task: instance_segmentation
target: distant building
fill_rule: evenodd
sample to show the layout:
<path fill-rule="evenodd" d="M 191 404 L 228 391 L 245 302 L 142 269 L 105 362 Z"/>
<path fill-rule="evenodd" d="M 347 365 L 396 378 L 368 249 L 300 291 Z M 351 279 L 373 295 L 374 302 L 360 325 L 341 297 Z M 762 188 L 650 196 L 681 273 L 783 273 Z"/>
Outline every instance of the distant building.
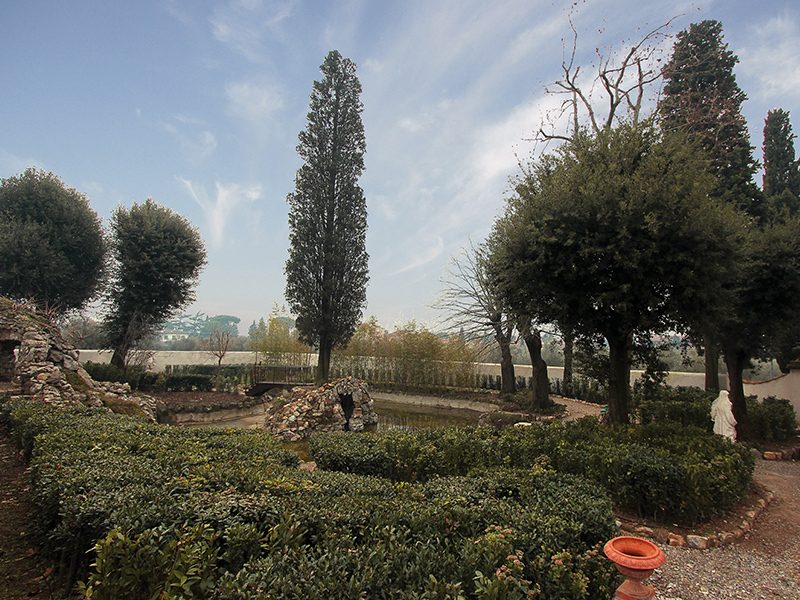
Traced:
<path fill-rule="evenodd" d="M 189 338 L 191 333 L 183 330 L 175 329 L 164 329 L 159 333 L 161 342 L 166 342 L 183 339 Z"/>

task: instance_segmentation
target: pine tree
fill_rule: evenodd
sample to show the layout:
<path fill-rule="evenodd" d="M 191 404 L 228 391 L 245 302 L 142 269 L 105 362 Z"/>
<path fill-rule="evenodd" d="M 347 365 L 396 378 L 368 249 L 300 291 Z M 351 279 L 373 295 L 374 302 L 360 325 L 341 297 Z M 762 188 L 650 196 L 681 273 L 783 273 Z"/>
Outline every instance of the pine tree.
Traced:
<path fill-rule="evenodd" d="M 365 137 L 361 116 L 363 106 L 360 100 L 361 85 L 356 75 L 356 65 L 337 51 L 330 51 L 320 69 L 324 77 L 313 84 L 307 126 L 299 135 L 298 153 L 305 160 L 295 177 L 295 192 L 286 197 L 289 205 L 290 250 L 285 269 L 287 279 L 286 298 L 293 313 L 297 315 L 296 326 L 303 341 L 317 348 L 319 354 L 316 380 L 318 384 L 327 381 L 332 350 L 347 343 L 361 320 L 366 301 L 366 287 L 368 280 L 368 255 L 366 251 L 367 212 L 365 197 L 357 181 L 364 169 Z"/>
<path fill-rule="evenodd" d="M 714 20 L 705 20 L 679 33 L 671 59 L 662 71 L 665 81 L 663 97 L 658 106 L 664 130 L 684 130 L 706 151 L 711 161 L 710 169 L 717 179 L 716 197 L 733 202 L 750 214 L 758 216 L 761 212 L 761 196 L 752 179 L 757 167 L 750 141 L 746 122 L 740 108 L 747 97 L 737 84 L 733 69 L 738 59 L 723 41 L 722 24 Z"/>
<path fill-rule="evenodd" d="M 796 214 L 800 208 L 800 172 L 798 163 L 795 159 L 794 138 L 788 112 L 779 109 L 768 112 L 764 128 L 764 143 L 763 147 L 764 163 L 763 189 L 767 203 L 775 215 L 779 214 L 785 211 L 791 214 Z"/>

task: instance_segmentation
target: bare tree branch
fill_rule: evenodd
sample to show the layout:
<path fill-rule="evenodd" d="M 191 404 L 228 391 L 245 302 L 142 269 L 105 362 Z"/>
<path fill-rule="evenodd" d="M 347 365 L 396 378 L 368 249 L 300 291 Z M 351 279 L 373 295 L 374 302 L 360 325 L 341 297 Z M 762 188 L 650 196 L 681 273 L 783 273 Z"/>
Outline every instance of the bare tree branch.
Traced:
<path fill-rule="evenodd" d="M 618 65 L 615 61 L 615 54 L 610 46 L 605 55 L 600 48 L 596 49 L 598 63 L 596 77 L 587 92 L 580 83 L 583 68 L 577 64 L 578 33 L 571 17 L 569 21 L 573 39 L 569 57 L 562 60 L 563 77 L 545 88 L 546 93 L 566 96 L 555 115 L 549 115 L 550 127 L 565 113 L 571 113 L 571 128 L 563 133 L 547 133 L 544 123 L 535 135 L 535 141 L 549 142 L 553 140 L 570 141 L 584 122 L 594 134 L 609 129 L 623 116 L 636 123 L 641 120 L 644 102 L 652 85 L 660 79 L 661 73 L 657 57 L 660 42 L 668 35 L 668 30 L 677 16 L 646 34 L 629 48 Z M 605 98 L 606 109 L 605 114 L 598 114 L 598 104 L 592 102 L 592 92 L 598 84 L 601 88 Z"/>

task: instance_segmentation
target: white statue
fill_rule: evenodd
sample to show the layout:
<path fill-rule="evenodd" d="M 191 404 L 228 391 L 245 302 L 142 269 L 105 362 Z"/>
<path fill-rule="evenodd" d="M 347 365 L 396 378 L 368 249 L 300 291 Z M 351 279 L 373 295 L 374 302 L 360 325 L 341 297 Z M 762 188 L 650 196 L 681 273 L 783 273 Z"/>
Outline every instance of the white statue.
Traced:
<path fill-rule="evenodd" d="M 723 390 L 711 405 L 711 418 L 714 422 L 714 426 L 713 430 L 715 434 L 723 435 L 732 441 L 736 442 L 736 431 L 735 427 L 737 422 L 733 414 L 731 401 L 729 397 L 729 391 Z"/>

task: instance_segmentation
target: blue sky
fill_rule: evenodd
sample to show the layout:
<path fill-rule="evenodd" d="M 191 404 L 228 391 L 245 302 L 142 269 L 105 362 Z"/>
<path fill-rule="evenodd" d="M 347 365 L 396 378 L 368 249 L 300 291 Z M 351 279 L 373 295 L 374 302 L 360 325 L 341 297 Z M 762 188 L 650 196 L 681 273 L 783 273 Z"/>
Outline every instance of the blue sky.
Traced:
<path fill-rule="evenodd" d="M 449 259 L 472 240 L 483 240 L 503 206 L 509 176 L 537 149 L 529 140 L 558 100 L 543 89 L 560 76 L 565 41 L 571 46 L 568 12 L 573 3 L 532 0 L 321 1 L 217 0 L 4 0 L 0 12 L 0 178 L 18 174 L 31 165 L 48 170 L 89 197 L 92 208 L 106 221 L 116 207 L 151 198 L 183 215 L 200 229 L 210 256 L 190 312 L 240 316 L 243 333 L 251 321 L 268 315 L 274 302 L 282 305 L 288 242 L 286 195 L 294 189 L 297 135 L 305 126 L 311 85 L 328 50 L 335 49 L 358 64 L 367 144 L 366 169 L 361 180 L 369 210 L 370 280 L 365 318 L 373 313 L 385 328 L 412 319 L 433 324 L 439 314 L 432 309 Z M 571 13 L 578 33 L 578 60 L 588 67 L 598 46 L 606 55 L 679 14 L 669 31 L 673 34 L 704 18 L 721 20 L 729 47 L 739 56 L 736 77 L 749 98 L 744 107 L 757 157 L 761 154 L 763 121 L 769 109 L 782 108 L 795 116 L 794 131 L 800 131 L 800 9 L 794 0 L 666 2 L 585 0 Z"/>

